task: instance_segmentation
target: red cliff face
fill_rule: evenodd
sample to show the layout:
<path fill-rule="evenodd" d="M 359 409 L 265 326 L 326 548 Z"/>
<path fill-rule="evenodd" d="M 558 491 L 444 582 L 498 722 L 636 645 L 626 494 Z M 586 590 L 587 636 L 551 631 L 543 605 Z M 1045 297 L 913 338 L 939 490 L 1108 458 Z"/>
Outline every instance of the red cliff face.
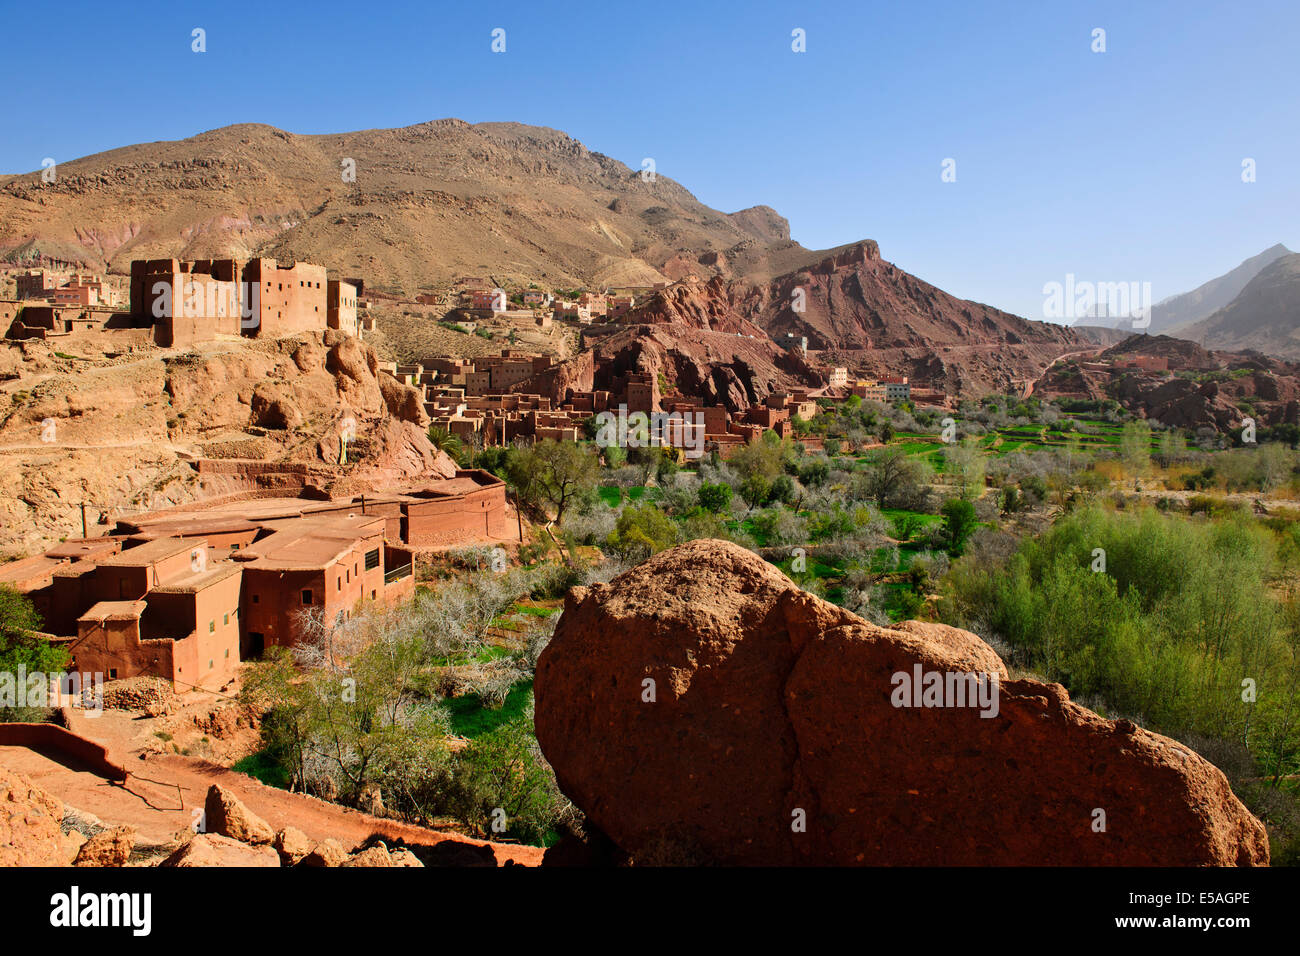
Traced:
<path fill-rule="evenodd" d="M 862 241 L 832 252 L 816 263 L 781 275 L 767 282 L 733 281 L 726 289 L 732 307 L 768 332 L 775 341 L 807 338 L 809 350 L 829 352 L 833 361 L 869 375 L 905 374 L 922 383 L 956 394 L 975 396 L 994 391 L 1014 391 L 1037 378 L 1057 355 L 1089 347 L 1076 332 L 1063 326 L 1030 321 L 991 307 L 952 296 L 883 260 L 876 242 Z"/>
<path fill-rule="evenodd" d="M 661 553 L 609 583 L 571 592 L 555 636 L 538 663 L 535 684 L 537 737 L 564 791 L 631 858 L 746 865 L 1267 865 L 1270 853 L 1264 828 L 1233 795 L 1222 773 L 1187 747 L 1124 721 L 1109 721 L 1071 702 L 1060 685 L 1009 679 L 1000 658 L 974 634 L 942 625 L 908 622 L 885 630 L 802 591 L 759 557 L 727 541 L 698 541 Z M 919 686 L 903 694 L 899 675 L 983 676 L 984 697 L 953 706 L 928 706 Z"/>

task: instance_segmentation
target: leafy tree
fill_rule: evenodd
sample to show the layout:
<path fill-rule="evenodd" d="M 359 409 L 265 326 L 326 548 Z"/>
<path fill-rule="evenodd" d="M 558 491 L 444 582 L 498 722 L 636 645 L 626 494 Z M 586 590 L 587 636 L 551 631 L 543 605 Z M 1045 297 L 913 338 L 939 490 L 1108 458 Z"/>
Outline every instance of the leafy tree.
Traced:
<path fill-rule="evenodd" d="M 967 542 L 976 529 L 978 522 L 974 505 L 968 500 L 960 498 L 947 500 L 940 511 L 943 517 L 943 530 L 949 553 L 957 557 L 964 552 Z"/>
<path fill-rule="evenodd" d="M 610 469 L 615 469 L 621 467 L 626 463 L 627 457 L 627 453 L 621 446 L 615 445 L 610 445 L 602 449 L 602 453 L 606 467 Z"/>
<path fill-rule="evenodd" d="M 650 503 L 639 506 L 629 506 L 623 510 L 606 542 L 608 548 L 626 560 L 638 561 L 678 543 L 679 537 L 676 524 Z"/>
<path fill-rule="evenodd" d="M 777 477 L 771 485 L 767 499 L 767 503 L 790 503 L 794 499 L 796 491 L 792 478 L 785 473 Z"/>
<path fill-rule="evenodd" d="M 500 833 L 534 844 L 541 843 L 569 809 L 567 801 L 559 789 L 532 731 L 533 716 L 531 703 L 526 713 L 473 740 L 456 755 L 450 796 L 453 813 L 470 829 L 480 836 L 496 836 Z M 502 832 L 493 828 L 498 820 L 505 828 Z"/>
<path fill-rule="evenodd" d="M 27 674 L 38 673 L 57 675 L 63 673 L 71 665 L 71 656 L 67 650 L 53 644 L 36 633 L 42 623 L 39 615 L 26 597 L 7 585 L 0 585 L 0 674 L 11 674 L 16 682 L 20 666 Z M 41 719 L 41 709 L 25 707 L 0 707 L 0 721 L 25 721 Z"/>
<path fill-rule="evenodd" d="M 768 485 L 784 472 L 785 461 L 793 459 L 793 446 L 790 438 L 782 439 L 773 432 L 768 431 L 736 451 L 729 460 L 729 464 L 735 469 L 743 480 L 758 476 Z"/>
<path fill-rule="evenodd" d="M 599 461 L 588 447 L 572 442 L 564 442 L 547 439 L 527 448 L 512 451 L 507 467 L 511 482 L 521 498 L 531 506 L 538 509 L 548 505 L 555 509 L 555 523 L 561 523 L 566 508 L 592 491 L 599 477 Z"/>
<path fill-rule="evenodd" d="M 733 496 L 733 491 L 730 486 L 722 482 L 716 483 L 703 482 L 698 488 L 698 500 L 701 507 L 713 513 L 720 513 L 725 511 L 729 506 Z"/>
<path fill-rule="evenodd" d="M 679 471 L 675 449 L 667 447 L 662 449 L 662 454 L 656 466 L 656 481 L 661 486 L 668 484 Z"/>
<path fill-rule="evenodd" d="M 741 496 L 751 510 L 767 501 L 771 493 L 772 482 L 761 474 L 752 474 L 743 481 L 740 490 Z"/>

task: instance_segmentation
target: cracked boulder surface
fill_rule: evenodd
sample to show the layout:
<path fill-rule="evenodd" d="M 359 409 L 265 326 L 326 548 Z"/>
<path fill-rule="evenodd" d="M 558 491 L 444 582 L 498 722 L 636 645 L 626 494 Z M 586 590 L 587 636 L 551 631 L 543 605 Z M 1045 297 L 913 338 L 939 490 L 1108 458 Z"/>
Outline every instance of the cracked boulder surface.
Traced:
<path fill-rule="evenodd" d="M 534 683 L 536 735 L 563 791 L 601 831 L 635 860 L 742 865 L 1268 865 L 1266 829 L 1236 798 L 1222 773 L 1187 747 L 1123 720 L 1111 721 L 1071 702 L 1061 685 L 1009 678 L 1001 658 L 974 633 L 914 620 L 883 629 L 804 591 L 757 555 L 729 542 L 702 539 L 662 552 L 609 583 L 571 590 L 554 637 L 539 660 Z M 899 706 L 898 674 L 918 675 L 985 675 L 985 698 L 958 706 Z"/>

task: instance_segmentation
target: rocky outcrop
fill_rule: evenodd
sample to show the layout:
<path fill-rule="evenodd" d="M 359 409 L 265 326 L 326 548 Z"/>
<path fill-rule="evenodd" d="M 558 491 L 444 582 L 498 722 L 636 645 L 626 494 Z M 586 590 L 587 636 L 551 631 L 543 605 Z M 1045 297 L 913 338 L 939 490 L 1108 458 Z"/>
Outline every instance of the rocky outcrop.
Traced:
<path fill-rule="evenodd" d="M 120 867 L 125 865 L 132 852 L 135 836 L 135 828 L 128 826 L 119 826 L 99 833 L 89 838 L 80 848 L 73 864 L 79 867 Z"/>
<path fill-rule="evenodd" d="M 379 380 L 382 395 L 389 413 L 393 418 L 427 428 L 430 420 L 424 409 L 424 399 L 422 391 L 413 386 L 401 383 L 387 373 L 381 373 Z"/>
<path fill-rule="evenodd" d="M 348 857 L 347 851 L 337 840 L 328 839 L 314 846 L 310 853 L 302 859 L 301 865 L 309 867 L 340 867 Z"/>
<path fill-rule="evenodd" d="M 276 833 L 268 823 L 248 809 L 233 793 L 214 783 L 208 790 L 205 803 L 205 817 L 206 831 L 224 836 L 247 844 L 258 845 L 269 845 L 275 842 Z"/>
<path fill-rule="evenodd" d="M 195 834 L 195 836 L 171 855 L 160 865 L 164 867 L 192 868 L 199 867 L 280 867 L 280 857 L 271 846 L 251 846 L 234 839 L 213 833 Z"/>
<path fill-rule="evenodd" d="M 931 351 L 941 346 L 965 346 L 1003 344 L 1043 344 L 1058 353 L 1086 344 L 1070 329 L 1060 325 L 1030 321 L 991 307 L 957 298 L 883 260 L 877 243 L 868 240 L 827 251 L 821 261 L 779 276 L 766 285 L 735 284 L 731 289 L 738 308 L 779 340 L 788 332 L 809 338 L 809 348 L 887 349 L 923 346 Z"/>
<path fill-rule="evenodd" d="M 0 766 L 0 867 L 35 866 L 63 866 L 68 862 L 68 849 L 60 827 L 64 812 L 63 803 L 34 785 L 23 775 Z"/>
<path fill-rule="evenodd" d="M 341 867 L 391 867 L 396 866 L 385 845 L 381 844 L 365 849 L 351 856 L 340 864 Z"/>
<path fill-rule="evenodd" d="M 1187 747 L 1123 721 L 1109 721 L 1071 702 L 1060 685 L 1009 679 L 1001 659 L 973 633 L 914 621 L 885 630 L 796 588 L 780 571 L 733 543 L 700 540 L 661 553 L 609 583 L 571 591 L 554 637 L 539 661 L 535 679 L 537 737 L 562 789 L 587 817 L 635 860 L 733 864 L 1002 865 L 1219 865 L 1268 863 L 1265 829 L 1233 795 L 1222 773 Z"/>
<path fill-rule="evenodd" d="M 294 866 L 312 852 L 313 845 L 310 839 L 301 831 L 293 827 L 286 827 L 276 833 L 273 846 L 279 855 L 284 866 Z"/>
<path fill-rule="evenodd" d="M 215 343 L 199 351 L 149 350 L 123 357 L 60 358 L 49 343 L 0 344 L 0 355 L 21 357 L 16 384 L 0 395 L 0 445 L 9 452 L 8 467 L 0 471 L 0 553 L 28 554 L 81 532 L 80 517 L 66 502 L 86 501 L 91 521 L 104 530 L 120 515 L 165 508 L 230 493 L 265 492 L 268 483 L 195 469 L 194 459 L 248 459 L 283 467 L 286 476 L 308 466 L 330 478 L 345 478 L 362 492 L 395 482 L 443 475 L 447 464 L 427 439 L 428 420 L 416 391 L 379 372 L 377 355 L 370 346 L 331 329 L 279 340 Z M 342 434 L 351 435 L 347 464 L 339 464 Z"/>

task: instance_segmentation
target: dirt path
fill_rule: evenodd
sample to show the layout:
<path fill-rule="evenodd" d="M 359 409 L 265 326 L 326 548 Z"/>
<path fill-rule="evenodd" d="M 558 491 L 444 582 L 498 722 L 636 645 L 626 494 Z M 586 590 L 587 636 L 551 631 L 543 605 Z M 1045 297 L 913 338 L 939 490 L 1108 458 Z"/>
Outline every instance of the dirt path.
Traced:
<path fill-rule="evenodd" d="M 380 818 L 303 795 L 266 786 L 253 778 L 199 758 L 151 752 L 148 722 L 136 720 L 124 712 L 107 711 L 97 719 L 73 711 L 70 729 L 107 747 L 111 759 L 125 766 L 131 775 L 124 784 L 117 784 L 61 755 L 40 753 L 23 747 L 0 746 L 0 763 L 21 773 L 67 805 L 100 818 L 107 824 L 131 824 L 145 841 L 164 844 L 193 825 L 210 786 L 215 783 L 233 792 L 246 806 L 277 830 L 293 825 L 315 841 L 334 838 L 351 851 L 373 835 L 437 849 L 436 856 L 453 863 L 541 865 L 542 848 L 477 840 L 451 831 L 421 827 Z"/>

